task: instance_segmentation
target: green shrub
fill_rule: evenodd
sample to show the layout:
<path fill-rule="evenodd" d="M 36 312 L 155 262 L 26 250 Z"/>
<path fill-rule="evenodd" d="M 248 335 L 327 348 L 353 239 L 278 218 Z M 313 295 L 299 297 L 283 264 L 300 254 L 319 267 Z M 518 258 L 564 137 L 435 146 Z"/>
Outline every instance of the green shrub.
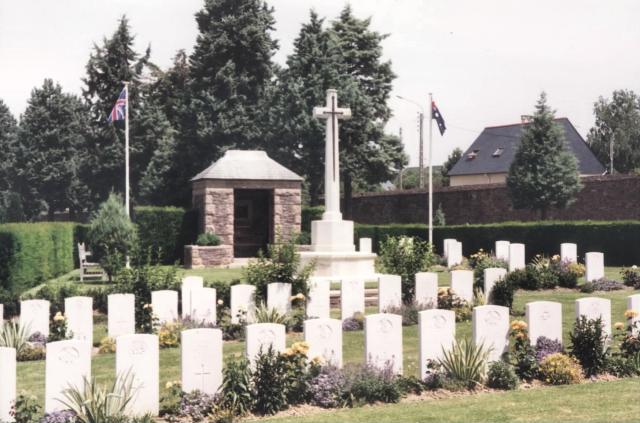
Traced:
<path fill-rule="evenodd" d="M 364 365 L 358 365 L 346 366 L 344 371 L 345 375 L 345 394 L 350 405 L 361 404 L 365 403 L 370 404 L 377 402 L 392 403 L 397 403 L 402 397 L 404 392 L 400 382 L 399 376 L 394 374 L 391 364 L 387 366 L 383 369 L 379 369 L 370 365 L 366 364 Z"/>
<path fill-rule="evenodd" d="M 118 271 L 124 267 L 126 256 L 131 253 L 137 241 L 136 228 L 127 215 L 122 203 L 121 198 L 117 195 L 112 193 L 106 201 L 100 205 L 99 209 L 91 220 L 89 234 L 91 250 L 109 277 L 109 282 L 112 282 L 113 277 Z"/>
<path fill-rule="evenodd" d="M 510 335 L 513 339 L 510 349 L 510 356 L 516 373 L 522 380 L 530 381 L 537 377 L 538 373 L 538 361 L 536 355 L 536 349 L 530 344 L 528 333 L 528 327 L 525 321 L 517 320 L 511 323 L 511 328 Z"/>
<path fill-rule="evenodd" d="M 426 242 L 418 238 L 406 237 L 388 237 L 379 245 L 379 261 L 383 272 L 401 276 L 402 284 L 402 298 L 404 303 L 412 303 L 415 296 L 415 273 L 426 271 L 435 264 L 435 258 L 432 247 Z"/>
<path fill-rule="evenodd" d="M 2 288 L 0 288 L 0 304 L 3 304 L 3 308 L 4 316 L 0 316 L 0 319 L 4 318 L 6 320 L 19 315 L 19 304 L 20 302 L 19 295 Z"/>
<path fill-rule="evenodd" d="M 602 318 L 588 319 L 583 315 L 576 319 L 573 330 L 570 334 L 571 345 L 570 351 L 573 356 L 577 358 L 585 372 L 586 376 L 593 376 L 601 373 L 606 369 L 606 365 L 608 354 L 608 347 L 606 346 L 607 336 L 603 328 Z"/>
<path fill-rule="evenodd" d="M 441 245 L 445 238 L 454 238 L 462 242 L 466 251 L 477 251 L 482 248 L 488 251 L 493 250 L 495 241 L 501 239 L 508 239 L 514 242 L 521 242 L 527 244 L 527 260 L 529 261 L 537 254 L 552 256 L 558 252 L 560 244 L 564 242 L 578 243 L 580 256 L 587 251 L 607 251 L 607 264 L 611 266 L 628 266 L 635 263 L 640 263 L 640 249 L 636 248 L 638 239 L 640 239 L 640 220 L 632 221 L 553 221 L 531 222 L 504 222 L 489 224 L 447 226 L 434 228 L 434 245 Z M 355 225 L 356 238 L 365 236 L 372 238 L 374 247 L 388 236 L 417 236 L 423 239 L 428 239 L 427 224 L 392 224 L 390 225 Z"/>
<path fill-rule="evenodd" d="M 635 265 L 630 268 L 623 268 L 621 271 L 623 282 L 626 286 L 634 287 L 636 289 L 640 289 L 640 269 Z"/>
<path fill-rule="evenodd" d="M 216 234 L 212 233 L 204 233 L 199 235 L 196 241 L 196 245 L 201 246 L 217 246 L 221 244 L 221 240 L 220 239 Z"/>
<path fill-rule="evenodd" d="M 314 264 L 312 262 L 300 270 L 300 257 L 296 250 L 296 245 L 292 242 L 270 244 L 265 255 L 262 251 L 258 251 L 258 256 L 255 260 L 250 260 L 248 266 L 243 269 L 244 277 L 248 284 L 256 286 L 256 290 L 255 299 L 256 303 L 266 300 L 268 284 L 274 282 L 290 283 L 292 286 L 292 295 L 302 294 L 306 297 L 308 293 L 308 280 L 314 268 Z"/>
<path fill-rule="evenodd" d="M 244 359 L 228 361 L 223 371 L 223 379 L 220 391 L 220 403 L 223 408 L 230 411 L 232 415 L 239 416 L 247 414 L 252 407 L 253 400 L 251 386 L 251 373 L 249 363 Z"/>
<path fill-rule="evenodd" d="M 450 381 L 470 389 L 474 389 L 484 382 L 489 352 L 483 345 L 476 345 L 467 338 L 455 343 L 452 348 L 443 352 L 443 357 L 438 360 L 447 379 Z"/>
<path fill-rule="evenodd" d="M 142 206 L 134 208 L 134 220 L 137 226 L 140 248 L 145 251 L 152 251 L 154 255 L 153 259 L 158 260 L 165 264 L 172 264 L 183 259 L 184 245 L 189 245 L 195 242 L 197 234 L 197 210 L 186 211 L 181 208 L 167 207 Z"/>
<path fill-rule="evenodd" d="M 16 223 L 0 225 L 0 287 L 17 294 L 50 279 L 73 270 L 74 266 L 74 223 L 54 223 L 46 222 L 44 223 Z"/>
<path fill-rule="evenodd" d="M 287 384 L 287 366 L 281 355 L 270 346 L 267 351 L 261 351 L 255 359 L 255 368 L 252 374 L 253 396 L 254 400 L 253 407 L 253 411 L 262 415 L 271 415 L 288 408 L 286 382 Z"/>
<path fill-rule="evenodd" d="M 509 278 L 503 277 L 498 280 L 494 285 L 489 296 L 491 305 L 492 304 L 506 307 L 511 308 L 513 304 L 514 296 L 517 287 L 512 284 Z"/>
<path fill-rule="evenodd" d="M 36 397 L 25 392 L 21 392 L 16 398 L 14 406 L 14 417 L 15 423 L 38 423 L 42 413 L 42 409 Z"/>
<path fill-rule="evenodd" d="M 491 388 L 505 390 L 513 390 L 517 388 L 519 383 L 519 379 L 514 370 L 513 366 L 503 361 L 499 360 L 491 363 L 489 369 L 487 376 L 487 385 Z"/>
<path fill-rule="evenodd" d="M 28 347 L 28 342 L 30 334 L 30 329 L 23 326 L 16 321 L 8 321 L 0 326 L 0 347 L 14 348 L 17 355 L 20 355 L 24 349 Z"/>
<path fill-rule="evenodd" d="M 580 365 L 576 359 L 561 353 L 554 353 L 544 358 L 540 364 L 540 376 L 542 381 L 554 385 L 575 384 L 580 382 L 583 378 L 583 374 Z"/>
<path fill-rule="evenodd" d="M 484 270 L 488 268 L 501 268 L 508 269 L 508 263 L 505 261 L 487 253 L 483 249 L 479 249 L 476 254 L 472 254 L 469 258 L 469 263 L 474 272 L 474 289 L 484 289 Z M 484 294 L 488 296 L 489 292 Z"/>

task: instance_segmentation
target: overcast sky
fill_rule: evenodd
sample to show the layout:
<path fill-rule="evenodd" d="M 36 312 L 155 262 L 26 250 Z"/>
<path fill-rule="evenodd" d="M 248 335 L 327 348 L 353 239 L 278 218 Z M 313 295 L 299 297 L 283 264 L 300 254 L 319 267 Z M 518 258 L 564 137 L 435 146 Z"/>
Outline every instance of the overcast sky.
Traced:
<path fill-rule="evenodd" d="M 394 97 L 399 94 L 426 105 L 428 92 L 432 92 L 449 128 L 442 138 L 434 128 L 434 163 L 441 163 L 455 146 L 466 149 L 484 127 L 519 122 L 520 115 L 530 113 L 540 92 L 544 89 L 558 116 L 568 116 L 584 137 L 593 123 L 592 104 L 600 95 L 609 96 L 614 89 L 625 88 L 640 91 L 640 2 L 635 0 L 596 1 L 592 0 L 545 0 L 533 2 L 506 0 L 351 0 L 351 4 L 357 17 L 372 16 L 372 28 L 389 36 L 384 43 L 384 56 L 390 60 L 397 76 L 390 105 L 395 113 L 387 128 L 395 134 L 402 127 L 406 148 L 413 164 L 417 163 L 417 107 Z M 194 13 L 202 7 L 202 0 L 122 0 L 116 1 L 76 0 L 0 0 L 0 96 L 16 116 L 23 112 L 31 89 L 48 77 L 60 82 L 65 90 L 79 94 L 91 46 L 115 30 L 118 18 L 124 13 L 129 17 L 139 52 L 151 43 L 153 61 L 163 67 L 168 66 L 177 49 L 192 50 L 197 33 Z M 292 42 L 312 8 L 329 20 L 335 18 L 347 2 L 340 0 L 269 0 L 275 9 L 276 29 L 274 36 L 281 44 L 275 60 L 282 64 L 292 49 Z"/>

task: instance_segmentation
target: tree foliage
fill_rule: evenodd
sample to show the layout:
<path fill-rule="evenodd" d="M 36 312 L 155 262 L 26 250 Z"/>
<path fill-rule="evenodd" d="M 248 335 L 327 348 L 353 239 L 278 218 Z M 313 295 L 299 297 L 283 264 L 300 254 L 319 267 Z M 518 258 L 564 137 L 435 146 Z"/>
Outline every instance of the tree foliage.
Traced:
<path fill-rule="evenodd" d="M 463 152 L 460 148 L 456 147 L 448 157 L 441 169 L 442 180 L 443 182 L 443 186 L 449 186 L 450 182 L 450 178 L 448 174 L 460 159 L 462 156 Z"/>
<path fill-rule="evenodd" d="M 14 178 L 14 172 L 17 144 L 17 134 L 18 128 L 16 120 L 4 102 L 0 98 L 0 150 L 2 153 L 0 156 L 0 223 L 7 221 L 14 220 L 11 218 L 20 217 L 13 214 L 16 210 L 16 205 L 12 203 L 16 200 L 17 196 L 12 190 L 12 182 Z"/>
<path fill-rule="evenodd" d="M 127 215 L 121 198 L 118 194 L 111 193 L 106 201 L 100 205 L 100 207 L 90 222 L 90 227 L 88 236 L 92 252 L 99 260 L 101 265 L 109 277 L 110 283 L 113 276 L 123 267 L 125 258 L 131 252 L 135 245 L 137 239 L 136 228 Z"/>
<path fill-rule="evenodd" d="M 547 104 L 544 91 L 538 100 L 532 122 L 523 129 L 522 139 L 509 170 L 507 181 L 510 196 L 515 208 L 528 208 L 540 212 L 541 219 L 546 219 L 548 210 L 553 207 L 558 208 L 566 207 L 572 202 L 582 186 L 580 181 L 576 157 L 567 150 L 562 128 L 554 121 L 554 113 Z"/>
<path fill-rule="evenodd" d="M 631 90 L 615 90 L 611 99 L 601 97 L 594 104 L 595 125 L 591 128 L 587 138 L 589 145 L 600 161 L 609 167 L 610 161 L 610 141 L 614 141 L 614 169 L 620 173 L 640 172 L 640 97 Z"/>
<path fill-rule="evenodd" d="M 73 212 L 81 210 L 87 197 L 80 180 L 80 172 L 82 161 L 85 157 L 87 111 L 80 99 L 73 95 L 63 93 L 61 86 L 46 78 L 42 87 L 33 89 L 25 112 L 22 117 L 18 134 L 18 147 L 15 151 L 15 169 L 16 175 L 14 189 L 20 194 L 25 213 L 28 218 L 33 218 L 46 209 L 51 220 L 55 211 L 62 211 L 68 208 Z"/>

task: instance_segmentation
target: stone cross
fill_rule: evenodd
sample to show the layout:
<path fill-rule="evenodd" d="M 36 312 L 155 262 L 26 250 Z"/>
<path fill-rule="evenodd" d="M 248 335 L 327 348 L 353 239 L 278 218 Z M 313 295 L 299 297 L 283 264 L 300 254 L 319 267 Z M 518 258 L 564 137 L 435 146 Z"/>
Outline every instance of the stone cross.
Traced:
<path fill-rule="evenodd" d="M 313 117 L 326 119 L 325 164 L 325 212 L 323 216 L 323 220 L 341 220 L 340 203 L 339 151 L 338 126 L 338 120 L 343 119 L 349 119 L 352 111 L 348 108 L 337 108 L 337 91 L 334 89 L 327 90 L 326 107 L 315 107 L 313 110 Z"/>
<path fill-rule="evenodd" d="M 205 389 L 205 377 L 212 374 L 209 372 L 205 371 L 205 365 L 203 364 L 201 364 L 201 368 L 200 372 L 196 372 L 195 375 L 197 376 L 201 376 L 201 389 L 204 393 Z"/>

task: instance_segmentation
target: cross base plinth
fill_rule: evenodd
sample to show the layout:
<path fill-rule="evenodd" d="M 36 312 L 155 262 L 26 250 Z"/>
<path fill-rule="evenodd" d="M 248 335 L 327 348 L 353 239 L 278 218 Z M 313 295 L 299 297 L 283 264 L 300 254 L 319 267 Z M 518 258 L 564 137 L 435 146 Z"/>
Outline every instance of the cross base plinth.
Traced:
<path fill-rule="evenodd" d="M 354 226 L 353 221 L 337 220 L 320 220 L 311 222 L 311 237 L 312 251 L 317 252 L 351 252 L 355 251 L 354 238 Z"/>

